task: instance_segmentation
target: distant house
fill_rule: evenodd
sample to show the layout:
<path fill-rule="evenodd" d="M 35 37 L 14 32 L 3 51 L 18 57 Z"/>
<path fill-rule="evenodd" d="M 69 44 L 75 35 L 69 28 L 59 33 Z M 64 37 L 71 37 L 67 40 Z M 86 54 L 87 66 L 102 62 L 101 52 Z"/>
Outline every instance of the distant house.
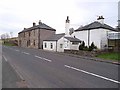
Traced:
<path fill-rule="evenodd" d="M 67 18 L 65 28 L 65 34 L 56 34 L 43 41 L 43 49 L 46 50 L 60 52 L 65 52 L 63 51 L 67 49 L 70 50 L 79 50 L 79 46 L 81 42 L 80 40 L 74 37 L 70 36 L 69 31 L 69 27 L 70 21 L 68 16 Z"/>
<path fill-rule="evenodd" d="M 55 34 L 56 30 L 49 26 L 45 24 L 40 21 L 39 22 L 37 26 L 36 23 L 33 23 L 33 26 L 29 28 L 24 28 L 24 30 L 18 33 L 18 45 L 21 47 L 36 48 L 40 49 L 43 48 L 43 40 L 44 40 L 51 36 Z"/>
<path fill-rule="evenodd" d="M 108 32 L 112 32 L 110 31 L 115 32 L 117 31 L 112 27 L 104 23 L 104 19 L 103 16 L 99 16 L 97 19 L 97 21 L 91 23 L 82 27 L 81 27 L 74 31 L 75 32 L 71 35 L 74 36 L 79 39 L 83 41 L 84 41 L 86 46 L 90 46 L 93 41 L 94 43 L 97 47 L 99 49 L 106 49 L 104 48 L 108 47 L 108 41 L 107 36 Z"/>

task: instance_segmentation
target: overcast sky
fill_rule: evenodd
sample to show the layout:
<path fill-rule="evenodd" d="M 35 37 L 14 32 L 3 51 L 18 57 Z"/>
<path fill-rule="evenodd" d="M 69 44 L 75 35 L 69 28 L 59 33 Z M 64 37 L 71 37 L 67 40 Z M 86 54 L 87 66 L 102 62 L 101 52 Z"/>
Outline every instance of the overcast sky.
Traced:
<path fill-rule="evenodd" d="M 0 35 L 3 33 L 8 33 L 13 32 L 13 36 L 17 36 L 18 32 L 22 31 L 24 27 L 25 28 L 31 27 L 33 22 L 35 22 L 37 25 L 39 20 L 55 29 L 56 29 L 56 33 L 64 33 L 65 31 L 65 20 L 68 15 L 70 18 L 70 27 L 72 27 L 75 29 L 76 29 L 82 25 L 85 25 L 95 21 L 98 15 L 103 15 L 105 19 L 105 23 L 113 27 L 117 26 L 118 14 L 118 2 L 119 0 L 78 0 L 0 0 Z"/>

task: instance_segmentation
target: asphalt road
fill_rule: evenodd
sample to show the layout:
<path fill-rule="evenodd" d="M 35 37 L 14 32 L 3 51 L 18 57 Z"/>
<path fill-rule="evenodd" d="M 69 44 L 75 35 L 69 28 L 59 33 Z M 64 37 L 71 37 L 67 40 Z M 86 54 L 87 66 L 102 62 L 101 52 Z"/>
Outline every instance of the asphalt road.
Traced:
<path fill-rule="evenodd" d="M 29 88 L 118 88 L 118 87 L 120 84 L 120 83 L 118 80 L 118 65 L 108 63 L 100 62 L 89 60 L 84 59 L 75 57 L 68 56 L 67 54 L 62 55 L 58 53 L 46 51 L 35 49 L 30 49 L 17 47 L 13 47 L 3 46 L 3 56 L 6 58 L 5 61 L 10 63 L 10 65 L 14 66 L 19 75 L 22 79 L 26 80 L 27 83 Z"/>

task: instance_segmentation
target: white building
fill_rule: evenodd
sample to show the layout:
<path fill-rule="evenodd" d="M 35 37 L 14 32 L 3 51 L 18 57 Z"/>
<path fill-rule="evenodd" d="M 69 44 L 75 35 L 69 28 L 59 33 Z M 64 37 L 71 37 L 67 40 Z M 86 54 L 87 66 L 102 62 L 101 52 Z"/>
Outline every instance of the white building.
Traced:
<path fill-rule="evenodd" d="M 116 30 L 112 27 L 104 23 L 104 19 L 103 16 L 100 16 L 96 19 L 98 20 L 89 24 L 79 28 L 76 30 L 75 31 L 72 35 L 73 36 L 74 36 L 79 39 L 83 41 L 84 41 L 86 46 L 90 46 L 93 41 L 94 43 L 97 47 L 99 49 L 103 49 L 107 47 L 108 45 L 108 41 L 107 36 L 108 32 L 112 32 L 111 31 L 115 32 Z"/>
<path fill-rule="evenodd" d="M 43 41 L 43 49 L 46 50 L 60 52 L 64 52 L 65 49 L 72 50 L 79 50 L 79 46 L 81 41 L 78 39 L 69 35 L 69 31 L 70 21 L 68 15 L 65 23 L 65 34 L 56 34 L 51 37 L 50 37 L 47 39 Z"/>

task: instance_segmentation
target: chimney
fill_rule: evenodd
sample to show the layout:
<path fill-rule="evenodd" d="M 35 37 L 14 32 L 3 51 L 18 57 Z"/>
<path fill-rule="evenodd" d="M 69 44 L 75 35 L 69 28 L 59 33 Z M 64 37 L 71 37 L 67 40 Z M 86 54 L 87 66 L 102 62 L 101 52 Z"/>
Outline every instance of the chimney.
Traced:
<path fill-rule="evenodd" d="M 37 23 L 33 22 L 33 27 L 37 25 L 35 24 Z"/>
<path fill-rule="evenodd" d="M 104 24 L 104 20 L 103 16 L 99 16 L 97 19 L 97 21 L 101 23 L 102 24 Z"/>
<path fill-rule="evenodd" d="M 26 29 L 25 27 L 24 30 Z"/>
<path fill-rule="evenodd" d="M 70 36 L 69 32 L 70 22 L 69 17 L 68 15 L 65 23 L 65 36 Z"/>
<path fill-rule="evenodd" d="M 42 24 L 41 20 L 39 20 L 38 24 L 40 24 L 38 25 Z"/>

